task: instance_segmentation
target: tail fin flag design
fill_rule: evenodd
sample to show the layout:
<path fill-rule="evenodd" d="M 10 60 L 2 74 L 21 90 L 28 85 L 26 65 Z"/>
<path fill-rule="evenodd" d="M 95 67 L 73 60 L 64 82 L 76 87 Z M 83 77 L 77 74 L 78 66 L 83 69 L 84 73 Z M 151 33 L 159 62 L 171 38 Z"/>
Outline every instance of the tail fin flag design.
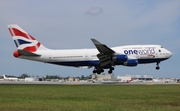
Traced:
<path fill-rule="evenodd" d="M 17 57 L 21 55 L 19 54 L 18 53 L 19 50 L 24 50 L 24 51 L 32 53 L 37 51 L 38 50 L 46 50 L 47 48 L 45 47 L 33 37 L 25 31 L 22 28 L 15 24 L 11 25 L 8 25 L 8 28 L 13 39 L 17 48 L 17 49 L 18 50 L 14 52 L 14 56 Z"/>

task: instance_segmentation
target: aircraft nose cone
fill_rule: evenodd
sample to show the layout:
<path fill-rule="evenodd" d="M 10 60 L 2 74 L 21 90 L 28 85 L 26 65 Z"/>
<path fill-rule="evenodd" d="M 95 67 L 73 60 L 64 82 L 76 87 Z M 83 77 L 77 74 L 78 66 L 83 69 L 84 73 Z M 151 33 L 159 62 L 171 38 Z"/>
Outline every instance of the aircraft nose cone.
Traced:
<path fill-rule="evenodd" d="M 172 57 L 173 54 L 172 54 L 169 50 L 168 55 L 169 53 L 168 58 Z"/>
<path fill-rule="evenodd" d="M 170 51 L 170 57 L 173 55 Z"/>

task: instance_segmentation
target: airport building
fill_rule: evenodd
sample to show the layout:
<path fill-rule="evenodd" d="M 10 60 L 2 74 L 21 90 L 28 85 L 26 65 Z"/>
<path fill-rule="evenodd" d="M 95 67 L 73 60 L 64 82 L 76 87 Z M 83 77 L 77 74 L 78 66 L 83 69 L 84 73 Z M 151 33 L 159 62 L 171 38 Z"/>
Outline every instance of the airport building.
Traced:
<path fill-rule="evenodd" d="M 104 81 L 111 80 L 121 82 L 153 82 L 153 77 L 146 75 L 141 75 L 143 76 L 139 75 L 128 75 L 130 74 L 124 75 L 117 75 L 117 77 L 115 80 L 114 75 L 115 74 L 98 74 L 100 75 L 96 74 L 92 74 L 92 79 L 94 79 L 100 81 Z"/>
<path fill-rule="evenodd" d="M 129 74 L 122 76 L 123 75 L 118 75 L 117 77 L 117 81 L 118 80 L 121 82 L 154 82 L 153 79 L 153 77 L 152 76 L 144 75 L 130 75 Z"/>
<path fill-rule="evenodd" d="M 119 82 L 129 82 L 134 79 L 133 78 L 131 75 L 127 75 L 123 76 L 119 75 L 118 74 L 117 79 Z"/>
<path fill-rule="evenodd" d="M 135 79 L 132 81 L 137 82 L 154 82 L 153 79 L 153 77 L 152 76 L 144 75 L 140 76 L 142 75 L 135 75 L 133 78 Z"/>
<path fill-rule="evenodd" d="M 92 79 L 96 79 L 100 81 L 103 80 L 114 80 L 114 74 L 92 74 Z"/>
<path fill-rule="evenodd" d="M 80 79 L 76 77 L 69 77 L 68 80 L 70 82 L 74 82 L 72 81 L 76 82 L 80 81 Z"/>
<path fill-rule="evenodd" d="M 27 77 L 26 76 L 25 81 L 31 82 L 32 81 L 39 81 L 39 78 Z"/>

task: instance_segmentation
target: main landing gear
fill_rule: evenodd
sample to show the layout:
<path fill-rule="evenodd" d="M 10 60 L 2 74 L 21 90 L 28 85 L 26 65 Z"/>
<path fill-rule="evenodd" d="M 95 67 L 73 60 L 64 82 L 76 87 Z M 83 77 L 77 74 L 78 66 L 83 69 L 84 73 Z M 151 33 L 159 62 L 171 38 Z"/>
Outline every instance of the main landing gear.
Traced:
<path fill-rule="evenodd" d="M 159 70 L 160 69 L 159 64 L 161 62 L 158 62 L 156 63 L 157 67 L 156 65 L 156 70 Z"/>
<path fill-rule="evenodd" d="M 100 68 L 95 67 L 95 70 L 94 68 L 93 73 L 102 74 L 100 73 L 104 72 L 104 69 L 99 67 Z M 111 67 L 108 72 L 109 74 L 113 73 L 114 67 Z"/>
<path fill-rule="evenodd" d="M 93 73 L 101 74 L 101 73 L 105 71 L 101 68 L 95 68 L 93 71 Z"/>
<path fill-rule="evenodd" d="M 113 72 L 114 68 L 115 67 L 111 67 L 108 72 L 110 74 Z"/>

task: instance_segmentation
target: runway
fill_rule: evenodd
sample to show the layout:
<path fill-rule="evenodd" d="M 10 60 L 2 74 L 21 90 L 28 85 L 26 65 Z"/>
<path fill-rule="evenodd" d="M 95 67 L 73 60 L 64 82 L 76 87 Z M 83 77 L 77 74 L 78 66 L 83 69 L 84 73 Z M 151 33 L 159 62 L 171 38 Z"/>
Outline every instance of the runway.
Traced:
<path fill-rule="evenodd" d="M 103 85 L 107 84 L 122 85 L 153 85 L 160 84 L 164 85 L 173 84 L 178 84 L 180 83 L 172 82 L 167 83 L 163 82 L 133 82 L 129 83 L 121 82 L 94 82 L 96 83 L 90 82 L 61 82 L 45 81 L 35 81 L 31 82 L 27 81 L 0 81 L 0 84 L 55 84 L 59 85 L 57 84 L 62 85 L 92 85 L 105 84 Z"/>

